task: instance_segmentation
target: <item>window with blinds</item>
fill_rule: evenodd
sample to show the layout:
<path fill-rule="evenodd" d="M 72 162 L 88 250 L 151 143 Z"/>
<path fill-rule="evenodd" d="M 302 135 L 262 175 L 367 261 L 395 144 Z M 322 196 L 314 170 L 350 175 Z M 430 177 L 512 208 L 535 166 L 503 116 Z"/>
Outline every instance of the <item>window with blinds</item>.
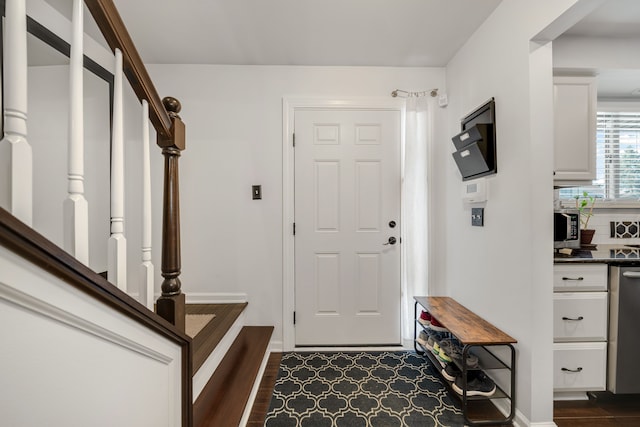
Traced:
<path fill-rule="evenodd" d="M 571 198 L 580 195 L 585 191 L 598 198 L 614 200 L 640 200 L 640 111 L 636 112 L 623 111 L 619 112 L 603 112 L 597 112 L 597 129 L 596 156 L 597 175 L 591 186 L 587 187 L 560 189 L 560 197 L 564 199 Z"/>

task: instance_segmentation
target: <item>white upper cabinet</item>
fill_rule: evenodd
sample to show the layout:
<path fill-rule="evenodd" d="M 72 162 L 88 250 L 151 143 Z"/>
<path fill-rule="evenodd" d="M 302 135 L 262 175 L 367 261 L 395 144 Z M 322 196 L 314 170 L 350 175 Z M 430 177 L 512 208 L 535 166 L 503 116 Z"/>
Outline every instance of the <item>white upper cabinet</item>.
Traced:
<path fill-rule="evenodd" d="M 565 183 L 590 181 L 596 178 L 596 126 L 597 104 L 597 86 L 595 77 L 579 77 L 555 76 L 554 84 L 554 180 Z"/>

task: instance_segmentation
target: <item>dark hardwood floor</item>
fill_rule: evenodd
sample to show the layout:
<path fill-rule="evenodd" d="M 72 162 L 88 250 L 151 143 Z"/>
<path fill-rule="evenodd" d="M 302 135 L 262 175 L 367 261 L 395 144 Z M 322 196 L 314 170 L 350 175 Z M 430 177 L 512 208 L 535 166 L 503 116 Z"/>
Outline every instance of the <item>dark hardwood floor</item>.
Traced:
<path fill-rule="evenodd" d="M 279 367 L 283 353 L 271 353 L 268 360 L 252 409 L 249 419 L 247 423 L 247 427 L 263 427 L 267 412 L 268 412 L 273 391 L 278 374 Z"/>
<path fill-rule="evenodd" d="M 636 427 L 640 426 L 640 395 L 615 395 L 605 392 L 599 393 L 592 393 L 589 400 L 581 401 L 558 401 L 554 402 L 554 421 L 558 427 L 606 427 L 610 426 L 629 427 Z"/>
<path fill-rule="evenodd" d="M 640 395 L 626 395 L 618 396 L 608 393 L 593 393 L 589 401 L 554 401 L 554 421 L 558 427 L 640 427 Z M 282 355 L 281 353 L 271 353 L 247 426 L 252 427 L 262 427 L 269 408 L 272 392 L 278 373 L 278 369 Z M 473 419 L 483 418 L 495 418 L 497 409 L 491 405 L 480 405 L 475 407 L 469 412 Z"/>

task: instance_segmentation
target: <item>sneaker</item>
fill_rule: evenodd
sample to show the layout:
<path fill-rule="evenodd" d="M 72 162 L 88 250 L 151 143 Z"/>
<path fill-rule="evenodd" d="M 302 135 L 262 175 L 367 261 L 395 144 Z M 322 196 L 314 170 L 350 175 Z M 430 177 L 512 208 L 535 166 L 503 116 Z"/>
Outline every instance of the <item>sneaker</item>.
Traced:
<path fill-rule="evenodd" d="M 447 363 L 441 372 L 444 378 L 445 378 L 450 381 L 454 382 L 456 379 L 461 373 L 460 369 L 453 363 Z"/>
<path fill-rule="evenodd" d="M 467 396 L 492 396 L 496 390 L 496 384 L 482 371 L 470 371 L 467 375 Z M 455 379 L 452 387 L 458 394 L 463 395 L 463 381 L 462 374 Z"/>
<path fill-rule="evenodd" d="M 418 321 L 421 325 L 426 326 L 430 324 L 432 319 L 432 316 L 428 312 L 423 310 L 421 313 L 420 318 L 419 316 Z"/>
<path fill-rule="evenodd" d="M 433 351 L 433 347 L 436 342 L 436 341 L 432 335 L 429 335 L 426 344 L 426 348 L 432 351 Z"/>
<path fill-rule="evenodd" d="M 462 356 L 463 348 L 458 344 L 452 342 L 450 346 L 445 351 L 448 356 L 454 360 L 460 365 L 462 365 Z M 468 351 L 466 359 L 466 363 L 467 369 L 477 369 L 479 365 L 478 364 L 478 357 Z"/>
<path fill-rule="evenodd" d="M 448 329 L 446 328 L 439 322 L 433 317 L 432 316 L 430 324 L 427 326 L 431 329 L 435 331 L 442 332 L 448 332 Z"/>
<path fill-rule="evenodd" d="M 437 355 L 440 360 L 444 362 L 449 363 L 453 361 L 450 355 L 454 346 L 451 339 L 443 339 L 439 344 L 439 351 Z"/>
<path fill-rule="evenodd" d="M 433 346 L 435 342 L 439 342 L 443 340 L 446 337 L 444 333 L 433 331 L 430 329 L 426 329 L 425 331 L 428 336 L 427 345 L 428 350 L 433 350 Z"/>
<path fill-rule="evenodd" d="M 434 340 L 432 347 L 432 353 L 437 356 L 439 355 L 440 351 L 440 347 L 438 342 Z"/>
<path fill-rule="evenodd" d="M 420 332 L 416 340 L 420 345 L 424 347 L 428 347 L 427 342 L 430 337 L 424 331 L 420 331 Z"/>

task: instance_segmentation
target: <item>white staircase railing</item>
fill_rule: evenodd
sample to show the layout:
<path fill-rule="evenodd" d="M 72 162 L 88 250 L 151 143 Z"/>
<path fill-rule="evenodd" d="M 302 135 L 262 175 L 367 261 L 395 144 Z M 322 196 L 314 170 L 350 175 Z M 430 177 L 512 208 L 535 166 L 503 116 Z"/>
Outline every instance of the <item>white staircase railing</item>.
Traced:
<path fill-rule="evenodd" d="M 32 226 L 33 212 L 33 188 L 32 175 L 33 169 L 32 150 L 27 138 L 27 53 L 26 42 L 27 38 L 25 0 L 7 0 L 5 6 L 5 37 L 13 41 L 4 45 L 4 79 L 11 84 L 4 84 L 4 103 L 5 109 L 4 136 L 0 142 L 0 159 L 4 159 L 0 169 L 0 181 L 5 183 L 0 188 L 0 202 L 15 216 L 28 225 Z"/>
<path fill-rule="evenodd" d="M 142 138 L 143 160 L 143 185 L 142 208 L 142 263 L 140 267 L 141 276 L 140 293 L 140 300 L 148 309 L 153 310 L 154 302 L 154 267 L 152 263 L 152 217 L 151 194 L 151 186 L 149 124 L 149 105 L 147 101 L 143 99 L 142 104 Z"/>
<path fill-rule="evenodd" d="M 88 204 L 84 194 L 84 135 L 83 62 L 83 41 L 84 37 L 83 22 L 83 0 L 73 0 L 72 23 L 72 35 L 70 57 L 70 101 L 68 159 L 68 195 L 64 203 L 63 215 L 64 227 L 64 249 L 85 265 L 89 265 L 89 225 Z"/>
<path fill-rule="evenodd" d="M 115 49 L 113 119 L 111 149 L 111 233 L 108 246 L 108 280 L 113 283 L 119 288 L 126 292 L 127 288 L 126 282 L 127 278 L 126 240 L 124 234 L 124 143 L 123 112 L 123 84 L 122 61 L 122 51 Z"/>
<path fill-rule="evenodd" d="M 69 76 L 69 102 L 67 159 L 66 172 L 66 191 L 62 205 L 62 228 L 56 218 L 42 227 L 52 234 L 48 238 L 57 242 L 70 254 L 87 266 L 91 263 L 101 270 L 105 268 L 94 260 L 103 257 L 89 253 L 106 251 L 107 279 L 122 290 L 128 290 L 150 309 L 154 307 L 155 276 L 151 253 L 151 190 L 149 148 L 149 121 L 153 124 L 165 160 L 162 239 L 162 276 L 161 297 L 155 304 L 156 312 L 180 329 L 184 329 L 185 300 L 179 277 L 181 272 L 179 209 L 178 160 L 185 147 L 185 126 L 179 115 L 180 105 L 176 99 L 168 97 L 161 101 L 135 48 L 111 0 L 73 0 L 71 23 L 43 0 L 31 0 L 28 8 L 49 22 L 51 13 L 55 15 L 55 23 L 48 29 L 57 37 L 70 45 Z M 3 86 L 9 89 L 5 95 L 6 136 L 0 144 L 0 159 L 9 165 L 0 164 L 0 176 L 7 185 L 0 185 L 0 205 L 29 225 L 40 229 L 39 220 L 33 226 L 33 175 L 47 172 L 41 165 L 49 166 L 48 158 L 37 157 L 39 171 L 34 171 L 31 144 L 36 151 L 39 146 L 27 142 L 27 55 L 27 18 L 26 0 L 6 0 L 4 49 L 5 78 L 11 80 Z M 93 104 L 85 105 L 84 82 L 85 62 L 107 64 L 99 66 L 114 70 L 110 184 L 110 232 L 104 244 L 95 245 L 95 237 L 106 231 L 106 227 L 98 229 L 94 222 L 94 211 L 105 214 L 106 208 L 97 208 L 93 198 L 97 191 L 94 182 L 85 178 L 94 176 L 94 166 L 85 172 L 85 154 L 95 156 L 96 146 L 85 146 L 84 135 L 91 127 L 93 116 L 85 115 L 85 108 Z M 139 286 L 126 282 L 135 276 L 127 273 L 127 240 L 125 236 L 125 191 L 135 185 L 125 179 L 125 148 L 123 102 L 124 68 L 131 88 L 143 106 L 142 140 L 143 156 L 141 243 L 142 261 L 137 266 Z M 114 55 L 112 56 L 83 30 L 84 6 L 87 7 Z M 40 194 L 43 185 L 50 184 L 41 175 L 35 175 L 37 180 L 36 194 Z M 93 60 L 84 54 L 84 46 L 90 49 Z M 38 207 L 37 218 L 47 214 Z M 54 191 L 46 196 L 57 201 Z M 45 139 L 38 144 L 55 142 Z M 106 196 L 103 191 L 95 197 Z M 44 108 L 47 102 L 37 105 Z M 101 189 L 107 186 L 101 181 Z"/>
<path fill-rule="evenodd" d="M 27 52 L 27 21 L 26 0 L 5 0 L 5 30 L 3 39 L 4 69 L 5 88 L 4 99 L 4 138 L 0 141 L 1 177 L 6 186 L 0 186 L 0 205 L 29 226 L 33 226 L 33 173 L 44 173 L 33 169 L 32 148 L 27 139 L 27 77 L 28 73 Z M 84 48 L 86 35 L 83 26 L 85 5 L 83 0 L 73 0 L 72 15 L 68 33 L 59 35 L 70 43 L 69 74 L 69 105 L 66 177 L 67 195 L 62 202 L 62 243 L 65 250 L 85 265 L 89 265 L 90 229 L 89 202 L 85 196 L 85 152 L 90 153 L 92 147 L 85 147 L 84 68 Z M 127 293 L 127 240 L 125 236 L 125 134 L 124 101 L 123 52 L 118 48 L 113 55 L 113 107 L 111 132 L 110 197 L 110 235 L 105 243 L 108 281 Z M 143 99 L 141 109 L 142 174 L 141 233 L 141 262 L 138 266 L 139 283 L 129 285 L 129 292 L 150 310 L 154 309 L 155 274 L 152 259 L 151 165 L 150 152 L 149 103 Z M 93 52 L 98 44 L 93 43 Z"/>

